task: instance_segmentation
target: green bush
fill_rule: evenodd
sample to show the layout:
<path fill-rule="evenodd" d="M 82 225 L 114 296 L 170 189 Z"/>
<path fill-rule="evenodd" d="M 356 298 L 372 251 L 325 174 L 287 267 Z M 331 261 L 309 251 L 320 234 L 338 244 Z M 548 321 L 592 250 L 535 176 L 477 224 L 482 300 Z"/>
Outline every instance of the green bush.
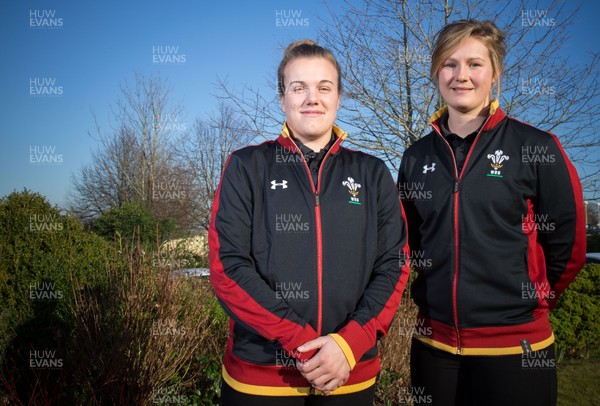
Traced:
<path fill-rule="evenodd" d="M 44 363 L 62 363 L 68 356 L 70 335 L 74 325 L 70 310 L 73 301 L 72 278 L 87 280 L 105 267 L 106 258 L 110 256 L 111 248 L 107 242 L 93 233 L 84 230 L 76 218 L 63 214 L 39 194 L 26 190 L 10 194 L 0 200 L 0 358 L 1 366 L 0 387 L 14 402 L 21 401 L 35 403 L 44 399 L 65 402 L 69 401 L 57 376 L 61 373 L 60 369 L 44 368 Z M 36 368 L 36 362 L 40 362 L 41 368 Z"/>
<path fill-rule="evenodd" d="M 600 344 L 600 264 L 587 264 L 571 284 L 559 300 L 557 306 L 550 314 L 550 319 L 553 326 L 559 358 L 564 355 L 573 357 L 588 356 L 591 349 Z"/>
<path fill-rule="evenodd" d="M 84 279 L 105 268 L 106 258 L 111 256 L 111 246 L 93 233 L 85 231 L 76 218 L 62 214 L 58 208 L 53 206 L 41 195 L 26 190 L 22 192 L 15 192 L 0 200 L 0 307 L 2 313 L 0 337 L 6 338 L 17 325 L 31 319 L 36 304 L 53 303 L 58 316 L 64 320 L 68 319 L 68 304 L 72 297 L 72 292 L 70 280 L 73 275 Z"/>
<path fill-rule="evenodd" d="M 91 232 L 84 231 L 77 220 L 61 213 L 38 194 L 25 191 L 0 199 L 0 306 L 2 337 L 0 376 L 0 404 L 148 404 L 152 403 L 217 404 L 220 396 L 221 359 L 227 335 L 227 317 L 218 303 L 207 279 L 174 277 L 170 266 L 156 266 L 157 246 L 142 246 L 135 233 L 115 251 L 110 242 Z"/>
<path fill-rule="evenodd" d="M 156 247 L 158 239 L 160 243 L 175 231 L 175 223 L 173 219 L 157 220 L 146 208 L 134 203 L 127 203 L 122 206 L 113 208 L 101 215 L 94 223 L 93 228 L 95 232 L 109 241 L 115 241 L 115 239 L 122 244 L 122 240 L 130 240 L 134 235 L 141 240 L 142 245 Z"/>

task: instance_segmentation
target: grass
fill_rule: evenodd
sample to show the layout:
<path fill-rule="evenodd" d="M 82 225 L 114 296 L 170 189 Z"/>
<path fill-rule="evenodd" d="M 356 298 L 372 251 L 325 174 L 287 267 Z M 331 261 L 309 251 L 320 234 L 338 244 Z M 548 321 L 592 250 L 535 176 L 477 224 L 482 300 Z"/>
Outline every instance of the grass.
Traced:
<path fill-rule="evenodd" d="M 564 406 L 579 405 L 577 406 L 600 405 L 600 349 L 596 349 L 587 359 L 566 359 L 559 363 L 557 367 L 558 383 L 558 406 Z"/>

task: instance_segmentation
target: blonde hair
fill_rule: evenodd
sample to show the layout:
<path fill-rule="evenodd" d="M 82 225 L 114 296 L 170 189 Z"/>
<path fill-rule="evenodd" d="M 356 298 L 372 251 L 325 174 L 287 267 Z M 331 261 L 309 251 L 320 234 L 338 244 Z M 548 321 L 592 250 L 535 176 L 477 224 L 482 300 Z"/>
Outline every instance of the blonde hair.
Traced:
<path fill-rule="evenodd" d="M 505 36 L 503 32 L 492 22 L 488 20 L 481 21 L 473 20 L 460 20 L 446 25 L 437 33 L 431 60 L 430 77 L 433 82 L 438 86 L 438 74 L 447 58 L 469 37 L 475 38 L 482 42 L 488 50 L 494 74 L 494 78 L 497 82 L 497 98 L 500 94 L 500 75 L 503 70 L 503 59 L 506 55 Z"/>
<path fill-rule="evenodd" d="M 283 58 L 278 67 L 278 91 L 281 96 L 285 93 L 284 70 L 288 63 L 295 59 L 304 58 L 323 58 L 332 63 L 336 69 L 338 74 L 338 92 L 342 94 L 341 68 L 332 52 L 327 49 L 322 47 L 312 40 L 305 39 L 290 44 L 285 50 Z"/>

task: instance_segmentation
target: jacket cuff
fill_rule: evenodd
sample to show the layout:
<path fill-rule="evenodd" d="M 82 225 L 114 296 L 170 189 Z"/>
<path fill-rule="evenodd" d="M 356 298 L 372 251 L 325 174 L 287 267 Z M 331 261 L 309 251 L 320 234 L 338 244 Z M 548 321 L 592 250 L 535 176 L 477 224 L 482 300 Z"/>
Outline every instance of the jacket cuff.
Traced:
<path fill-rule="evenodd" d="M 329 334 L 329 336 L 333 338 L 342 350 L 346 358 L 351 370 L 353 369 L 356 364 L 356 361 L 353 353 L 350 347 L 343 337 L 338 334 Z"/>
<path fill-rule="evenodd" d="M 367 351 L 374 347 L 375 341 L 371 337 L 359 323 L 352 320 L 337 333 L 344 341 L 351 351 L 356 364 Z M 340 346 L 346 355 L 346 350 L 340 345 Z M 347 355 L 348 362 L 350 363 L 350 360 Z M 354 365 L 350 364 L 351 368 Z M 335 341 L 339 344 L 338 340 Z"/>
<path fill-rule="evenodd" d="M 318 337 L 318 335 L 312 326 L 308 322 L 302 331 L 291 343 L 287 344 L 282 343 L 282 345 L 289 355 L 294 358 L 300 361 L 300 362 L 304 362 L 311 358 L 317 351 L 317 349 L 305 352 L 300 352 L 296 349 L 303 344 L 314 339 Z"/>

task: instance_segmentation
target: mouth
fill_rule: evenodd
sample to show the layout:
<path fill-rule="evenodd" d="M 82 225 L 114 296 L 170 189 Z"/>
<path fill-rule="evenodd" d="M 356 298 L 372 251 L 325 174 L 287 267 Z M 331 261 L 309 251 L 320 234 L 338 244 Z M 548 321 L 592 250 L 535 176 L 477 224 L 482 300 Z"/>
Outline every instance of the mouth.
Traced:
<path fill-rule="evenodd" d="M 324 115 L 325 113 L 321 111 L 315 110 L 307 110 L 299 112 L 303 115 L 308 116 L 317 116 Z"/>
<path fill-rule="evenodd" d="M 474 90 L 473 88 L 459 87 L 451 87 L 450 89 L 455 92 L 458 93 L 466 93 L 472 90 Z"/>

